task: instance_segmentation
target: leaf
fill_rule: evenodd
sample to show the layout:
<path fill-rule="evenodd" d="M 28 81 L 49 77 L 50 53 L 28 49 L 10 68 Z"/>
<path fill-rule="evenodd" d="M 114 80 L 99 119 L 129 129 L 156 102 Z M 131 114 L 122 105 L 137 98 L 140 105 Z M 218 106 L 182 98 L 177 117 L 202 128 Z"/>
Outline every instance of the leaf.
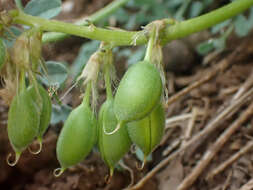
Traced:
<path fill-rule="evenodd" d="M 3 66 L 5 62 L 6 58 L 6 47 L 3 40 L 0 38 L 0 72 L 1 70 L 1 69 Z"/>
<path fill-rule="evenodd" d="M 197 16 L 200 15 L 204 8 L 203 3 L 198 1 L 194 2 L 193 2 L 190 8 L 189 17 L 192 18 Z"/>
<path fill-rule="evenodd" d="M 213 2 L 213 0 L 206 0 L 202 3 L 204 3 L 204 7 L 206 7 L 212 4 Z"/>
<path fill-rule="evenodd" d="M 171 0 L 167 2 L 168 6 L 169 7 L 173 8 L 177 8 L 178 7 L 182 5 L 180 4 L 183 4 L 185 0 Z"/>
<path fill-rule="evenodd" d="M 82 45 L 82 47 L 80 49 L 79 53 L 77 57 L 74 61 L 72 65 L 70 73 L 72 74 L 70 75 L 74 77 L 72 78 L 77 78 L 75 77 L 79 76 L 83 69 L 90 56 L 96 51 L 99 46 L 99 42 L 97 41 L 91 41 Z"/>
<path fill-rule="evenodd" d="M 5 31 L 3 36 L 5 36 L 5 38 L 3 39 L 6 46 L 6 47 L 10 48 L 8 47 L 12 47 L 16 39 L 15 37 L 19 36 L 22 32 L 21 31 L 18 27 L 14 26 L 11 26 L 9 29 L 9 31 Z"/>
<path fill-rule="evenodd" d="M 46 65 L 48 72 L 48 76 L 46 77 L 40 77 L 40 79 L 45 85 L 50 86 L 55 85 L 59 87 L 65 82 L 68 76 L 68 72 L 66 66 L 63 64 L 59 62 L 52 61 L 48 61 L 47 60 Z"/>
<path fill-rule="evenodd" d="M 145 52 L 145 47 L 143 46 L 141 47 L 133 53 L 132 53 L 127 62 L 129 66 L 130 65 L 134 64 L 136 63 L 144 58 Z"/>
<path fill-rule="evenodd" d="M 249 24 L 245 16 L 243 15 L 238 15 L 235 20 L 235 30 L 236 34 L 240 37 L 246 36 L 249 33 L 250 29 Z"/>
<path fill-rule="evenodd" d="M 127 22 L 129 18 L 128 15 L 128 13 L 123 9 L 121 8 L 117 10 L 111 17 L 115 18 L 118 22 L 122 23 Z"/>
<path fill-rule="evenodd" d="M 145 46 L 140 46 L 138 49 L 133 52 L 130 48 L 126 48 L 118 52 L 117 55 L 120 59 L 120 57 L 124 57 L 128 58 L 127 63 L 129 65 L 131 65 L 137 63 L 137 62 L 142 60 L 144 58 L 145 54 Z M 118 51 L 117 49 L 116 51 Z"/>
<path fill-rule="evenodd" d="M 199 54 L 203 56 L 204 55 L 205 55 L 210 52 L 214 49 L 214 45 L 213 40 L 209 40 L 204 42 L 203 42 L 199 44 L 198 45 L 196 49 Z"/>
<path fill-rule="evenodd" d="M 136 17 L 134 14 L 133 16 L 129 17 L 128 22 L 124 25 L 124 29 L 125 28 L 128 30 L 133 30 L 137 23 L 136 22 Z"/>
<path fill-rule="evenodd" d="M 219 38 L 213 40 L 214 48 L 215 46 L 216 51 L 223 51 L 221 50 L 225 49 L 226 45 L 226 38 L 224 38 L 223 36 Z"/>
<path fill-rule="evenodd" d="M 250 10 L 250 13 L 248 21 L 249 23 L 249 27 L 252 28 L 253 26 L 253 6 Z"/>
<path fill-rule="evenodd" d="M 214 35 L 215 34 L 221 31 L 222 29 L 230 24 L 232 20 L 230 19 L 228 20 L 227 20 L 221 23 L 216 25 L 213 27 L 212 27 L 211 31 Z"/>
<path fill-rule="evenodd" d="M 61 9 L 61 0 L 31 0 L 26 6 L 24 9 L 24 12 L 31 15 L 36 16 L 42 17 L 43 18 L 48 19 L 52 18 L 56 16 L 60 13 Z"/>
<path fill-rule="evenodd" d="M 53 104 L 52 107 L 52 114 L 50 123 L 53 125 L 54 125 L 62 121 L 63 123 L 66 120 L 72 109 L 70 106 L 66 105 L 57 105 Z"/>
<path fill-rule="evenodd" d="M 136 156 L 139 160 L 143 162 L 144 160 L 144 155 L 142 151 L 139 147 L 136 147 L 136 153 L 135 151 Z M 152 154 L 151 154 L 146 157 L 146 161 L 152 161 Z"/>

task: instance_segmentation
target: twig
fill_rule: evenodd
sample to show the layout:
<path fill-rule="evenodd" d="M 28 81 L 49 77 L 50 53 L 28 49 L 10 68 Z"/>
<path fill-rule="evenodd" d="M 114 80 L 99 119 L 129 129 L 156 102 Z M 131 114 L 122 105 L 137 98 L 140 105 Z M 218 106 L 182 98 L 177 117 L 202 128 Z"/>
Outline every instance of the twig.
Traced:
<path fill-rule="evenodd" d="M 194 128 L 194 123 L 196 122 L 198 115 L 202 114 L 203 115 L 201 111 L 197 108 L 193 108 L 192 115 L 191 119 L 190 119 L 188 124 L 187 127 L 185 134 L 185 138 L 183 138 L 187 141 L 188 141 L 192 134 L 193 126 Z"/>
<path fill-rule="evenodd" d="M 182 139 L 177 139 L 171 143 L 163 152 L 162 155 L 165 156 L 166 156 L 170 153 L 177 147 L 181 144 Z"/>
<path fill-rule="evenodd" d="M 241 96 L 245 91 L 253 85 L 253 71 L 252 69 L 251 73 L 247 79 L 237 92 L 233 97 L 232 101 L 233 100 L 234 100 Z"/>
<path fill-rule="evenodd" d="M 230 127 L 225 130 L 215 143 L 204 155 L 201 160 L 198 164 L 193 170 L 183 181 L 179 186 L 177 190 L 185 190 L 189 188 L 195 181 L 203 171 L 206 168 L 217 153 L 227 141 L 236 130 L 241 127 L 244 122 L 248 120 L 249 117 L 252 116 L 253 110 L 253 103 L 251 103 L 247 110 L 243 112 L 239 118 L 233 122 L 233 123 Z"/>
<path fill-rule="evenodd" d="M 248 98 L 253 96 L 253 88 L 251 88 L 251 89 L 238 99 L 231 104 L 229 105 L 215 118 L 200 132 L 196 135 L 183 146 L 178 150 L 173 153 L 162 161 L 155 167 L 145 176 L 135 185 L 131 188 L 133 189 L 131 190 L 138 189 L 143 186 L 145 182 L 151 178 L 161 169 L 167 165 L 170 161 L 178 156 L 183 151 L 191 146 L 196 143 L 201 144 L 209 134 L 217 129 L 218 125 L 219 124 L 227 118 L 227 114 L 228 116 L 232 110 L 238 110 L 246 101 L 247 103 Z"/>
<path fill-rule="evenodd" d="M 252 190 L 253 188 L 253 179 L 250 180 L 239 189 L 241 190 Z"/>
<path fill-rule="evenodd" d="M 228 187 L 231 181 L 233 172 L 231 171 L 230 171 L 223 186 L 222 189 L 222 190 L 226 190 Z"/>
<path fill-rule="evenodd" d="M 236 59 L 235 58 L 240 52 L 244 51 L 245 47 L 248 43 L 246 40 L 242 45 L 236 48 L 237 49 L 227 57 L 223 59 L 218 63 L 220 64 L 215 65 L 215 68 L 203 78 L 198 81 L 195 82 L 189 86 L 180 91 L 168 99 L 166 106 L 167 107 L 187 94 L 194 89 L 200 86 L 211 79 L 211 78 L 215 77 L 218 73 L 223 72 L 231 65 L 235 62 Z M 250 86 L 245 86 L 248 87 Z M 239 97 L 238 95 L 237 98 Z"/>
<path fill-rule="evenodd" d="M 249 151 L 253 146 L 253 141 L 249 141 L 251 142 L 248 142 L 246 146 L 245 146 L 239 151 L 227 160 L 224 162 L 219 166 L 209 173 L 209 174 L 206 179 L 208 180 L 213 178 L 215 176 L 220 173 L 230 165 L 240 158 L 243 155 Z"/>
<path fill-rule="evenodd" d="M 241 51 L 241 47 L 237 48 L 227 59 L 223 59 L 220 63 L 215 66 L 215 68 L 204 77 L 200 79 L 201 80 L 195 82 L 189 86 L 185 88 L 169 98 L 166 104 L 166 108 L 167 107 L 179 99 L 187 94 L 194 89 L 200 86 L 211 79 L 212 78 L 216 76 L 219 72 L 222 72 L 230 66 L 233 62 L 234 61 L 231 61 L 237 53 Z"/>
<path fill-rule="evenodd" d="M 201 116 L 205 115 L 205 114 L 202 110 L 195 108 L 194 108 L 192 112 L 193 113 L 187 113 L 176 116 L 174 116 L 170 118 L 166 119 L 166 129 L 173 128 L 179 123 L 180 123 L 185 120 L 189 120 L 190 118 L 189 125 L 190 126 L 186 126 L 191 128 L 194 123 L 194 121 L 196 121 L 200 115 Z M 190 133 L 190 131 L 187 132 Z"/>
<path fill-rule="evenodd" d="M 192 117 L 192 113 L 186 113 L 188 114 L 184 114 L 177 116 L 172 117 L 168 119 L 166 119 L 166 129 L 171 128 L 172 124 L 175 123 L 182 122 L 184 120 L 190 119 Z"/>
<path fill-rule="evenodd" d="M 222 72 L 223 72 L 231 65 L 235 62 L 239 60 L 236 59 L 236 57 L 238 57 L 238 53 L 239 54 L 245 50 L 245 47 L 247 47 L 248 42 L 246 41 L 245 40 L 243 44 L 236 48 L 237 49 L 227 57 L 223 59 L 219 62 L 215 68 L 215 69 L 221 73 Z M 222 115 L 220 113 L 225 109 L 228 104 L 233 104 L 235 100 L 231 100 L 226 103 L 225 103 L 218 109 L 219 111 L 218 110 L 217 122 L 220 118 L 221 120 L 223 119 L 218 117 Z M 191 147 L 191 152 L 194 152 L 198 146 L 203 142 L 199 141 L 192 146 Z M 238 109 L 231 109 L 229 114 L 226 113 L 226 117 L 228 118 L 232 116 Z M 208 126 L 212 124 L 212 120 L 208 125 Z M 215 72 L 214 70 L 213 72 Z M 239 96 L 238 97 L 239 99 Z"/>
<path fill-rule="evenodd" d="M 129 167 L 122 161 L 118 163 L 121 165 L 120 166 L 124 169 L 128 171 L 130 175 L 130 180 L 131 180 L 128 186 L 122 190 L 127 190 L 131 188 L 131 187 L 134 183 L 134 174 L 133 170 Z"/>
<path fill-rule="evenodd" d="M 198 81 L 195 82 L 189 86 L 185 88 L 169 98 L 166 104 L 166 108 L 167 107 L 179 99 L 187 94 L 194 89 L 200 86 L 211 79 L 212 78 L 216 76 L 218 72 L 218 71 L 219 70 L 215 69 L 213 71 L 209 73 L 206 77 L 203 78 Z"/>
<path fill-rule="evenodd" d="M 172 128 L 169 130 L 165 131 L 165 134 L 164 134 L 160 143 L 160 145 L 163 145 L 167 142 L 168 138 L 172 137 L 171 136 L 174 132 L 176 128 Z"/>

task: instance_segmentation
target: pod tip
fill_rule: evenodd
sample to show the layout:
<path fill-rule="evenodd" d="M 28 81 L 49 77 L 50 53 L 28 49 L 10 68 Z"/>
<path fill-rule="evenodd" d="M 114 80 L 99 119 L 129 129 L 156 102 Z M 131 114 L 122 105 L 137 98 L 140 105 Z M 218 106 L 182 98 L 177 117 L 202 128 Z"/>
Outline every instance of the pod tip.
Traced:
<path fill-rule="evenodd" d="M 103 123 L 103 132 L 107 135 L 112 135 L 118 131 L 120 129 L 124 122 L 122 121 L 120 121 L 117 125 L 115 129 L 113 131 L 109 132 L 105 130 L 105 126 Z"/>
<path fill-rule="evenodd" d="M 110 169 L 110 177 L 111 179 L 114 173 L 114 168 L 112 166 Z"/>
<path fill-rule="evenodd" d="M 130 148 L 130 152 L 133 154 L 135 154 L 137 150 L 136 145 L 134 144 L 132 144 Z"/>
<path fill-rule="evenodd" d="M 13 154 L 9 153 L 6 160 L 8 165 L 11 166 L 15 166 L 19 160 L 21 153 L 22 152 L 15 152 L 15 159 L 12 163 L 11 159 L 12 155 Z"/>
<path fill-rule="evenodd" d="M 112 178 L 111 174 L 111 170 L 109 175 L 108 173 L 105 177 L 105 183 L 108 184 L 109 184 Z"/>
<path fill-rule="evenodd" d="M 141 164 L 141 166 L 137 161 L 136 164 L 136 168 L 139 170 L 143 170 L 144 167 L 146 163 L 146 158 L 145 156 Z"/>
<path fill-rule="evenodd" d="M 37 140 L 39 144 L 39 146 L 38 150 L 35 150 L 35 151 L 30 148 L 32 147 L 28 147 L 28 149 L 30 153 L 35 155 L 40 153 L 42 149 L 42 140 L 43 139 L 39 138 Z"/>
<path fill-rule="evenodd" d="M 53 173 L 55 177 L 58 177 L 62 175 L 62 174 L 65 170 L 65 168 L 58 168 L 56 169 L 55 169 Z"/>
<path fill-rule="evenodd" d="M 110 171 L 108 175 L 105 176 L 105 180 L 106 184 L 109 184 L 111 180 L 114 173 L 114 168 L 112 167 L 110 167 Z"/>

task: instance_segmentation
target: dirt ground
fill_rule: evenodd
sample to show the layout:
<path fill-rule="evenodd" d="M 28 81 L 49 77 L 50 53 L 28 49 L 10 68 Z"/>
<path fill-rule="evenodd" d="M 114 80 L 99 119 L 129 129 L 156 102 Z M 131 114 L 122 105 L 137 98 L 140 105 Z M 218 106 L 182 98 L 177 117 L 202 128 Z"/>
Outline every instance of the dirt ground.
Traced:
<path fill-rule="evenodd" d="M 199 56 L 194 52 L 193 48 L 196 43 L 208 38 L 209 34 L 205 32 L 201 32 L 185 39 L 172 42 L 164 48 L 164 59 L 169 96 L 166 112 L 166 131 L 161 143 L 154 152 L 152 161 L 147 163 L 143 170 L 139 171 L 136 167 L 137 160 L 134 154 L 128 153 L 124 159 L 125 164 L 130 168 L 134 176 L 134 184 L 138 184 L 143 179 L 143 183 L 139 189 L 148 190 L 206 190 L 248 190 L 253 189 L 253 103 L 253 34 L 240 39 L 233 35 L 229 38 L 226 50 L 220 53 L 212 53 L 203 58 Z M 22 156 L 18 164 L 14 167 L 7 166 L 6 157 L 12 150 L 8 140 L 6 129 L 8 108 L 0 98 L 0 189 L 7 190 L 111 190 L 125 189 L 131 183 L 131 176 L 128 170 L 116 171 L 109 184 L 105 179 L 108 173 L 108 169 L 101 159 L 98 152 L 94 150 L 82 163 L 68 170 L 59 178 L 53 177 L 53 170 L 59 166 L 56 157 L 55 150 L 58 133 L 63 123 L 51 127 L 45 135 L 43 149 L 39 155 L 32 155 L 26 150 Z M 78 38 L 71 38 L 57 44 L 47 45 L 43 52 L 45 60 L 54 60 L 72 62 L 76 56 L 81 44 L 85 41 Z M 61 19 L 74 19 L 91 13 L 107 4 L 108 0 L 99 1 L 91 0 L 78 0 L 71 12 L 62 13 Z M 77 105 L 81 100 L 67 97 L 67 104 Z M 116 64 L 120 64 L 122 70 L 125 66 L 121 60 L 115 60 Z M 70 97 L 78 97 L 78 91 L 73 91 Z M 84 4 L 88 6 L 78 6 Z M 12 6 L 8 4 L 8 8 Z"/>

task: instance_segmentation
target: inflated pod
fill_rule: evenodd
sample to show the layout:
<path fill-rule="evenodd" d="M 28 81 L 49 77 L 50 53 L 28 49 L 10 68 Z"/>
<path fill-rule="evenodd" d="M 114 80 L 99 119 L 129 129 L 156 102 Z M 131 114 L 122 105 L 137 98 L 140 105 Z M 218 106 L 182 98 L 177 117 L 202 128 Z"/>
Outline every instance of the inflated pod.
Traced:
<path fill-rule="evenodd" d="M 35 102 L 37 102 L 38 106 L 40 109 L 40 122 L 37 138 L 39 142 L 40 146 L 37 152 L 31 152 L 36 154 L 40 152 L 42 147 L 42 139 L 44 134 L 48 128 L 51 119 L 52 107 L 51 99 L 47 91 L 39 84 L 38 85 L 38 92 L 34 86 L 30 87 L 29 90 L 33 97 Z"/>
<path fill-rule="evenodd" d="M 73 110 L 68 117 L 60 133 L 57 143 L 56 152 L 58 161 L 60 162 L 61 168 L 55 170 L 55 176 L 59 176 L 65 169 L 69 167 L 79 163 L 81 161 L 89 154 L 93 147 L 95 143 L 96 139 L 96 131 L 97 133 L 96 125 L 97 123 L 94 115 L 87 103 L 83 103 Z"/>
<path fill-rule="evenodd" d="M 51 118 L 52 108 L 52 104 L 51 99 L 48 93 L 43 87 L 39 85 L 39 91 L 41 95 L 42 101 L 42 108 L 40 118 L 40 124 L 39 131 L 37 136 L 40 141 L 42 140 L 44 134 L 48 128 Z"/>
<path fill-rule="evenodd" d="M 128 123 L 127 125 L 128 133 L 133 143 L 134 143 L 143 151 L 144 155 L 144 161 L 145 163 L 145 158 L 152 152 L 155 147 L 159 144 L 164 133 L 165 121 L 165 115 L 163 107 L 161 103 L 159 103 L 151 113 L 147 116 L 141 120 L 136 121 Z"/>
<path fill-rule="evenodd" d="M 9 156 L 8 159 L 9 165 L 15 165 L 17 162 L 21 153 L 34 139 L 38 133 L 39 129 L 40 117 L 40 111 L 37 106 L 31 95 L 27 89 L 24 89 L 15 96 L 12 101 L 8 114 L 8 128 L 7 126 L 8 136 L 11 144 L 16 154 L 16 160 L 12 163 L 9 162 Z"/>
<path fill-rule="evenodd" d="M 129 150 L 131 145 L 131 141 L 128 134 L 127 129 L 126 127 L 122 127 L 113 134 L 111 135 L 106 134 L 105 131 L 112 131 L 116 128 L 117 124 L 117 119 L 114 113 L 113 108 L 113 99 L 107 99 L 107 100 L 102 106 L 100 110 L 99 117 L 99 129 L 98 144 L 101 155 L 101 156 L 110 169 L 110 176 L 114 175 L 113 174 L 114 168 L 115 166 L 118 162 Z"/>
<path fill-rule="evenodd" d="M 119 122 L 126 122 L 138 120 L 143 118 L 148 115 L 157 104 L 160 100 L 162 91 L 162 83 L 161 79 L 160 74 L 155 65 L 151 64 L 147 61 L 142 61 L 130 67 L 123 77 L 116 92 L 114 106 L 114 111 Z"/>

